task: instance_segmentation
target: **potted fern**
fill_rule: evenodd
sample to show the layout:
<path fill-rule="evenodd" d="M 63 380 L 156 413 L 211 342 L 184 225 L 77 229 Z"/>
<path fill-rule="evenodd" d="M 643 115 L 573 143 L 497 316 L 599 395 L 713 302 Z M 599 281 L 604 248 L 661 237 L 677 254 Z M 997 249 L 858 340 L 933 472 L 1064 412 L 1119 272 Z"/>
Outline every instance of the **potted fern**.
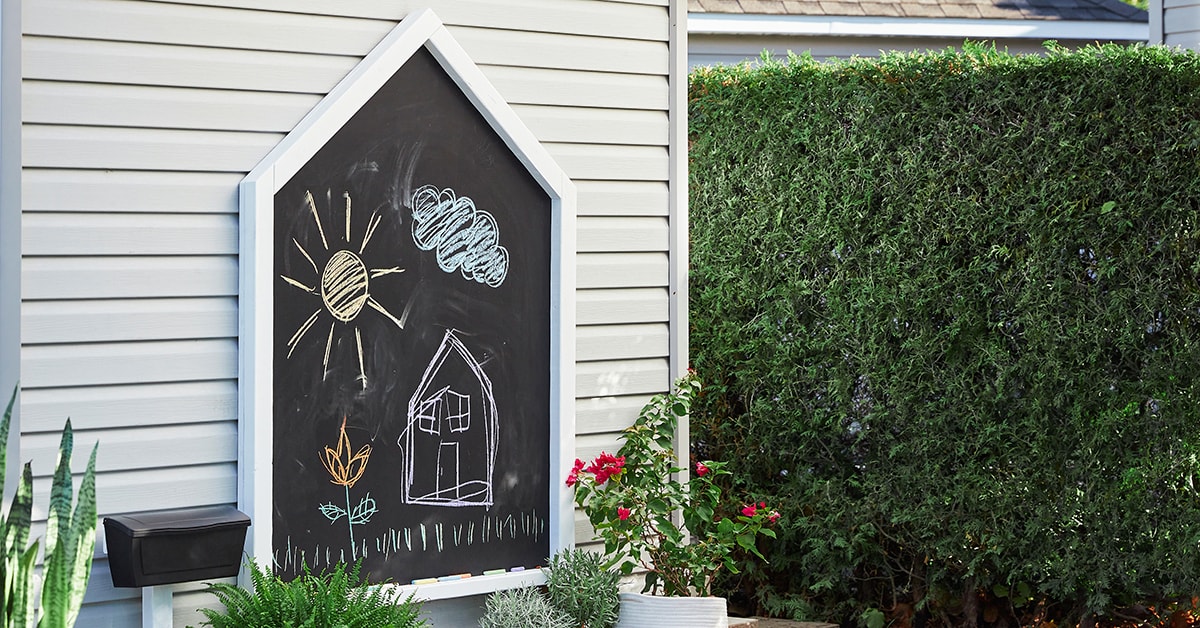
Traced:
<path fill-rule="evenodd" d="M 378 626 L 393 628 L 420 628 L 428 625 L 419 617 L 421 605 L 410 596 L 403 599 L 395 588 L 386 586 L 369 586 L 360 574 L 361 560 L 350 566 L 341 562 L 323 574 L 312 574 L 305 563 L 301 576 L 288 581 L 251 561 L 247 563 L 253 586 L 251 591 L 228 583 L 208 583 L 206 592 L 213 594 L 223 609 L 198 609 L 207 619 L 200 625 L 215 628 L 287 628 L 335 626 L 341 628 L 372 628 Z"/>

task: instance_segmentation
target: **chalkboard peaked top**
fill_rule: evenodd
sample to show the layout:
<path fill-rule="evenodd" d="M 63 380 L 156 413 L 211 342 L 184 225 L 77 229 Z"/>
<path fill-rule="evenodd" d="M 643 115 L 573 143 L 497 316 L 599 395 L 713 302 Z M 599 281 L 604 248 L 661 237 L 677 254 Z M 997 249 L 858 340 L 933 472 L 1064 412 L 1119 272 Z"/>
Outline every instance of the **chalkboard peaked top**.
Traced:
<path fill-rule="evenodd" d="M 277 187 L 287 180 L 356 113 L 363 104 L 391 77 L 393 73 L 421 47 L 428 49 L 526 168 L 552 196 L 573 196 L 572 184 L 558 165 L 448 31 L 432 9 L 421 9 L 410 14 L 394 29 L 315 107 L 295 127 L 247 176 L 244 182 L 261 182 L 270 174 Z"/>
<path fill-rule="evenodd" d="M 272 462 L 274 280 L 274 195 L 318 153 L 409 59 L 422 49 L 428 51 L 549 198 L 551 207 L 550 252 L 550 478 L 565 478 L 574 456 L 575 280 L 575 190 L 571 181 L 430 8 L 410 13 L 353 68 L 239 184 L 240 195 L 239 464 L 239 508 L 253 519 L 245 550 L 263 565 L 269 565 L 272 548 Z M 552 553 L 573 543 L 574 525 L 571 494 L 563 482 L 551 481 L 549 538 Z M 437 597 L 469 594 L 479 587 L 477 582 L 468 589 L 441 583 Z"/>

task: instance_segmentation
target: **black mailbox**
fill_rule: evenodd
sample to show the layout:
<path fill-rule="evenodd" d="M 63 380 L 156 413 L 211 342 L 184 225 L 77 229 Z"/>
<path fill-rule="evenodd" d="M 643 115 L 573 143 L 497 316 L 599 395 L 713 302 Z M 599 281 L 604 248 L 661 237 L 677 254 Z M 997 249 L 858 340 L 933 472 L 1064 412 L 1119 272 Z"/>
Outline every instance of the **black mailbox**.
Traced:
<path fill-rule="evenodd" d="M 114 587 L 140 587 L 236 576 L 239 571 L 246 532 L 251 518 L 231 506 L 220 506 L 163 511 L 106 517 L 104 523 L 111 575 Z"/>

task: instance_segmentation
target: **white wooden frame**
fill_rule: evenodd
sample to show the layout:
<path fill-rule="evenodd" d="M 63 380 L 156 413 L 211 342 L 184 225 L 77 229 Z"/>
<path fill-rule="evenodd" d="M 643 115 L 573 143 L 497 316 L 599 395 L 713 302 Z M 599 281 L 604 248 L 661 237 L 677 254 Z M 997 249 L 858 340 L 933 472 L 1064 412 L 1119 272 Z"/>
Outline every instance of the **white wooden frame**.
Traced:
<path fill-rule="evenodd" d="M 0 0 L 0 406 L 6 405 L 20 374 L 21 231 L 21 18 L 21 0 Z M 7 466 L 5 478 L 5 495 L 14 495 L 20 471 L 20 401 L 14 405 L 7 448 Z"/>
<path fill-rule="evenodd" d="M 551 199 L 550 337 L 550 553 L 574 545 L 573 498 L 564 481 L 574 459 L 575 273 L 576 230 L 575 187 L 432 11 L 424 8 L 409 15 L 368 54 L 240 183 L 241 237 L 239 363 L 239 508 L 252 518 L 246 550 L 260 565 L 269 566 L 272 547 L 272 424 L 273 215 L 274 194 L 349 120 L 408 59 L 422 47 L 428 50 Z M 541 573 L 533 571 L 411 587 L 419 599 L 452 598 L 542 582 Z"/>

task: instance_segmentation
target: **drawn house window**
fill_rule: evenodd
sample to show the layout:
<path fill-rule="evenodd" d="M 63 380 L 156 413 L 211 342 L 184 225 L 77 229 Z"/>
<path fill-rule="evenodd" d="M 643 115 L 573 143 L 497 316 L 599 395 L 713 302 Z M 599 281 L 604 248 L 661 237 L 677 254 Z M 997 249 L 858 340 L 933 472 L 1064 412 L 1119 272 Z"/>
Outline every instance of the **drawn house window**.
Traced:
<path fill-rule="evenodd" d="M 498 428 L 497 415 L 491 383 L 478 360 L 474 357 L 453 330 L 448 330 L 408 404 L 408 425 L 398 441 L 404 460 L 402 495 L 404 503 L 449 506 L 490 506 L 493 502 L 492 490 Z"/>
<path fill-rule="evenodd" d="M 470 426 L 470 396 L 461 394 L 446 386 L 432 396 L 421 403 L 418 415 L 418 428 L 428 434 L 441 435 L 443 426 L 450 432 L 463 432 L 468 430 Z"/>

